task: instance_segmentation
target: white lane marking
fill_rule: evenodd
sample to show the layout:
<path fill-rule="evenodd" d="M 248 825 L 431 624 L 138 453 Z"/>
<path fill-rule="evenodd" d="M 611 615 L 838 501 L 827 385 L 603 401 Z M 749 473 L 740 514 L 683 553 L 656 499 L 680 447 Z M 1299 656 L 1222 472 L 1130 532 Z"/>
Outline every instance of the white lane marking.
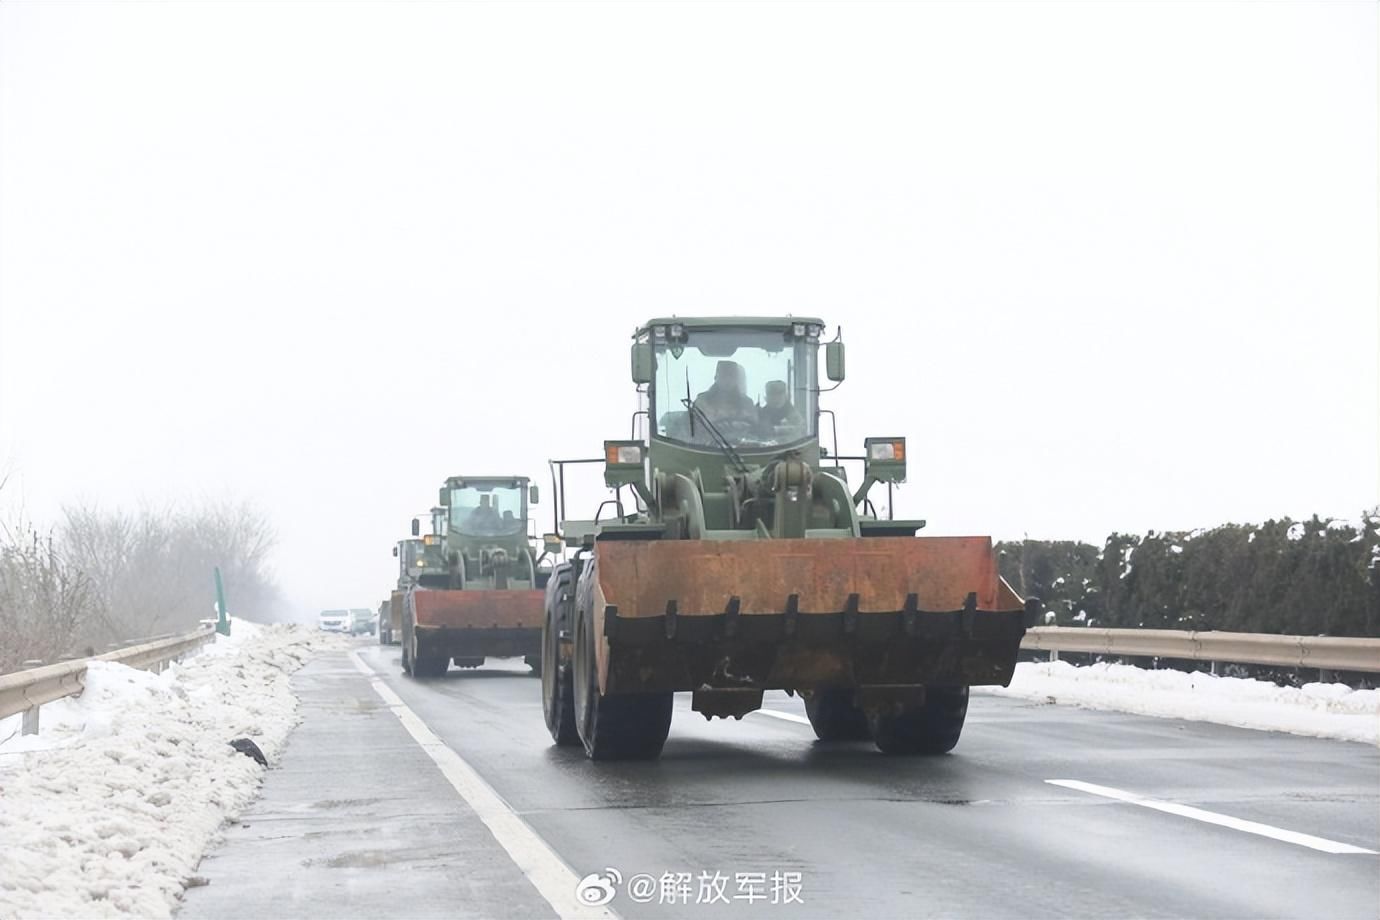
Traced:
<path fill-rule="evenodd" d="M 551 847 L 531 828 L 473 768 L 434 734 L 419 716 L 407 706 L 360 656 L 358 649 L 350 655 L 358 669 L 368 677 L 374 690 L 400 720 L 411 736 L 436 764 L 447 780 L 488 828 L 496 840 L 562 920 L 617 920 L 617 914 L 607 909 L 583 904 L 575 897 L 579 878 Z"/>
<path fill-rule="evenodd" d="M 1059 780 L 1049 779 L 1046 783 L 1124 802 L 1172 814 L 1333 854 L 1364 854 L 1377 855 L 1376 851 L 1251 821 L 1236 818 L 1185 805 L 1164 801 L 1109 787 L 1073 780 Z"/>
<path fill-rule="evenodd" d="M 763 707 L 753 713 L 798 723 L 808 725 L 810 724 L 808 718 L 794 714 Z"/>

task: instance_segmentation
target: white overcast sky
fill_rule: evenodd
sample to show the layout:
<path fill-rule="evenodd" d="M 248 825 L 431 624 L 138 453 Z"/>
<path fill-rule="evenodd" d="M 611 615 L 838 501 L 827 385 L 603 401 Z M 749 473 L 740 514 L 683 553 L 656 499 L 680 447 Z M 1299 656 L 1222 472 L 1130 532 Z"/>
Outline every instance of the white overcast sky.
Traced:
<path fill-rule="evenodd" d="M 1095 540 L 1114 530 L 1177 529 L 1290 515 L 1352 515 L 1377 503 L 1377 7 L 1375 3 L 569 4 L 0 3 L 0 463 L 14 473 L 3 498 L 43 521 L 74 501 L 121 507 L 222 495 L 258 502 L 278 527 L 277 576 L 300 609 L 378 603 L 396 575 L 389 549 L 447 474 L 513 471 L 544 478 L 547 457 L 596 456 L 605 437 L 625 437 L 634 401 L 626 351 L 633 326 L 654 314 L 796 313 L 844 327 L 850 379 L 827 398 L 848 451 L 869 434 L 908 436 L 912 458 L 897 513 L 930 519 L 932 532 Z"/>

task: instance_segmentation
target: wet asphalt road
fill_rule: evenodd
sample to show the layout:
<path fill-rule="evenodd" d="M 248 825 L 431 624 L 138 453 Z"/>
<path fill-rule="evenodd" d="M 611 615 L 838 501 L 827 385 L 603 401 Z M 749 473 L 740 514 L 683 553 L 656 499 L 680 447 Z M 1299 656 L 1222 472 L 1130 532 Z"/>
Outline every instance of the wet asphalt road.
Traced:
<path fill-rule="evenodd" d="M 769 916 L 782 917 L 1380 917 L 1380 855 L 1331 853 L 1052 785 L 1047 781 L 1075 779 L 1371 850 L 1380 850 L 1380 751 L 1364 745 L 974 696 L 962 741 L 949 757 L 888 759 L 866 743 L 819 744 L 807 724 L 755 714 L 739 722 L 706 721 L 679 699 L 670 739 L 660 762 L 594 765 L 579 750 L 553 748 L 542 721 L 538 681 L 513 662 L 417 684 L 399 674 L 397 649 L 368 646 L 361 655 L 428 726 L 479 773 L 579 876 L 613 866 L 623 874 L 723 873 L 732 899 L 739 873 L 800 872 L 800 904 L 736 901 L 726 906 L 631 904 L 624 891 L 608 906 L 625 917 Z M 437 798 L 432 812 L 458 815 L 424 837 L 444 849 L 448 825 L 488 882 L 440 892 L 436 915 L 550 915 L 551 911 L 495 845 L 485 852 L 485 831 L 449 786 L 421 774 L 437 768 L 412 756 L 387 710 L 347 731 L 363 762 L 386 736 L 394 767 L 419 774 L 411 797 Z M 213 885 L 190 892 L 185 916 L 225 916 L 229 892 L 255 872 L 255 850 L 231 835 L 225 848 L 202 864 Z M 430 904 L 314 895 L 310 884 L 296 894 L 294 915 L 421 916 Z M 405 859 L 382 859 L 375 874 L 425 881 Z M 767 707 L 803 718 L 800 701 L 769 693 Z M 368 688 L 367 679 L 334 667 L 338 682 Z M 354 892 L 366 892 L 373 882 L 355 866 Z M 295 735 L 284 762 L 308 753 Z M 275 773 L 269 773 L 264 800 L 272 811 Z M 362 816 L 363 827 L 387 818 Z"/>

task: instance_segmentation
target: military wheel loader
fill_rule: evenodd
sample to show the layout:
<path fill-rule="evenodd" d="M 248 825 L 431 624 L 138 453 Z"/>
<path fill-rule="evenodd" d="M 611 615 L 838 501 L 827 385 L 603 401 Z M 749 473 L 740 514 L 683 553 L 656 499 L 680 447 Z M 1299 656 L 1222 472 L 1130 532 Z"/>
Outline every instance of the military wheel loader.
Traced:
<path fill-rule="evenodd" d="M 401 597 L 402 637 L 404 672 L 418 678 L 443 676 L 452 661 L 458 667 L 479 667 L 487 657 L 522 657 L 533 671 L 540 667 L 543 593 L 551 570 L 531 542 L 528 507 L 537 502 L 538 490 L 526 477 L 464 477 L 448 478 L 439 493 L 440 505 L 433 516 L 434 526 L 444 534 L 440 544 L 445 566 L 422 573 Z M 420 526 L 414 519 L 414 535 Z"/>
<path fill-rule="evenodd" d="M 867 438 L 863 456 L 843 458 L 820 445 L 820 410 L 817 360 L 822 349 L 829 381 L 845 378 L 842 338 L 821 344 L 822 322 L 813 318 L 655 318 L 635 331 L 630 360 L 642 407 L 634 417 L 634 439 L 605 441 L 603 458 L 552 462 L 556 532 L 546 539 L 575 553 L 555 567 L 546 589 L 542 668 L 543 707 L 547 726 L 557 745 L 581 745 L 593 760 L 656 758 L 668 736 L 674 692 L 692 692 L 692 708 L 707 717 L 739 718 L 761 707 L 765 689 L 801 694 L 813 729 L 821 741 L 870 740 L 887 754 L 936 754 L 950 751 L 960 738 L 971 685 L 1009 683 L 1026 626 L 1036 615 L 1037 601 L 1025 602 L 1000 578 L 990 537 L 919 537 L 924 521 L 877 516 L 869 492 L 905 480 L 907 453 L 904 437 Z M 566 464 L 603 463 L 605 483 L 614 493 L 591 521 L 564 518 Z M 851 489 L 842 460 L 862 461 L 862 479 Z"/>
<path fill-rule="evenodd" d="M 424 537 L 419 535 L 420 527 L 415 525 L 412 538 L 398 541 L 393 548 L 393 556 L 398 559 L 399 571 L 397 581 L 389 599 L 380 606 L 378 632 L 380 644 L 396 645 L 401 643 L 403 633 L 402 620 L 405 595 L 412 586 L 422 583 L 434 584 L 439 581 L 442 585 L 448 584 L 443 548 L 446 516 L 444 508 L 432 508 L 431 513 L 431 533 Z"/>

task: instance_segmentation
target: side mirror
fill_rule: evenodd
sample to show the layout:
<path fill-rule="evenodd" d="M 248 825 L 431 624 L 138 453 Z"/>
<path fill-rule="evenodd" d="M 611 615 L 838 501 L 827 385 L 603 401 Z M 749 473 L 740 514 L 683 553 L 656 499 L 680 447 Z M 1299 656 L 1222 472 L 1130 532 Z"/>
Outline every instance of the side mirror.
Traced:
<path fill-rule="evenodd" d="M 654 358 L 652 344 L 645 342 L 637 342 L 632 345 L 631 352 L 631 373 L 632 381 L 637 384 L 651 383 L 654 376 Z"/>
<path fill-rule="evenodd" d="M 563 546 L 562 538 L 556 533 L 547 533 L 543 535 L 543 547 L 545 552 L 552 555 L 558 555 L 561 553 Z"/>
<path fill-rule="evenodd" d="M 845 378 L 845 356 L 844 345 L 842 341 L 833 341 L 826 344 L 825 348 L 826 366 L 826 375 L 829 380 L 835 382 L 842 382 Z"/>
<path fill-rule="evenodd" d="M 392 548 L 392 556 L 396 558 L 399 556 L 398 546 L 394 545 Z"/>
<path fill-rule="evenodd" d="M 534 484 L 529 486 L 529 503 L 534 505 L 539 503 L 539 491 L 537 485 Z"/>
<path fill-rule="evenodd" d="M 413 518 L 411 522 L 411 535 L 416 538 L 420 533 L 420 526 L 418 518 Z"/>
<path fill-rule="evenodd" d="M 438 503 L 440 506 L 447 507 L 449 506 L 449 490 L 444 486 L 439 489 L 438 498 Z"/>

